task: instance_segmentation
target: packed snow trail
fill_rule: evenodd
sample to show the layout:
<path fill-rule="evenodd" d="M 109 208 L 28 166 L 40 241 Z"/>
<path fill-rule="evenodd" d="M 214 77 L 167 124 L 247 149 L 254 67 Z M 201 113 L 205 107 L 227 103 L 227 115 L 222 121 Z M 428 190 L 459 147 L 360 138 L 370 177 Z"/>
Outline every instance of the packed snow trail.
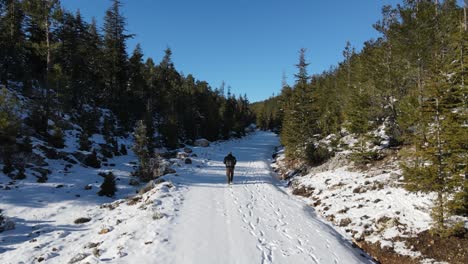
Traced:
<path fill-rule="evenodd" d="M 269 160 L 275 146 L 279 144 L 277 136 L 272 133 L 259 132 L 242 139 L 215 144 L 205 149 L 197 149 L 200 158 L 204 158 L 204 165 L 193 168 L 175 182 L 177 185 L 187 187 L 183 203 L 171 229 L 167 244 L 161 248 L 156 257 L 162 263 L 215 263 L 296 263 L 373 263 L 362 252 L 355 248 L 339 233 L 317 218 L 313 210 L 302 201 L 284 192 L 279 181 L 274 178 L 270 171 Z M 235 172 L 233 185 L 227 185 L 223 158 L 231 150 L 238 160 Z"/>

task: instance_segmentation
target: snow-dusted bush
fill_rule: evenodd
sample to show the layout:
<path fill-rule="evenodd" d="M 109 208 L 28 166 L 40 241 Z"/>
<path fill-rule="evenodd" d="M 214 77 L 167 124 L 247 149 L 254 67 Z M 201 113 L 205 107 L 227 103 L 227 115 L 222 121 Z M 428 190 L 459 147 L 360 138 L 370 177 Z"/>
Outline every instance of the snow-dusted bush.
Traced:
<path fill-rule="evenodd" d="M 164 175 L 165 169 L 166 167 L 162 161 L 161 156 L 157 155 L 153 158 L 149 159 L 149 161 L 143 166 L 140 165 L 138 169 L 134 174 L 142 181 L 146 182 Z"/>

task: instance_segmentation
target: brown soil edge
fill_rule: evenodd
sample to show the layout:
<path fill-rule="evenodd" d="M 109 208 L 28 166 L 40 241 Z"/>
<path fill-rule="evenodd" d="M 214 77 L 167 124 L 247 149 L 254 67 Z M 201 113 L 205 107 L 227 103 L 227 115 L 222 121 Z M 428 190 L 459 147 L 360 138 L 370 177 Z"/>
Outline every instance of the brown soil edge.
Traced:
<path fill-rule="evenodd" d="M 420 262 L 420 259 L 416 258 L 413 258 L 409 256 L 404 256 L 395 252 L 395 251 L 389 248 L 382 248 L 379 242 L 375 243 L 372 243 L 365 241 L 358 242 L 354 241 L 355 245 L 368 254 L 375 260 L 379 263 L 386 264 L 403 264 L 401 263 L 410 264 L 416 264 Z"/>
<path fill-rule="evenodd" d="M 423 256 L 428 257 L 434 259 L 438 261 L 444 261 L 453 264 L 464 264 L 468 263 L 468 234 L 466 233 L 462 235 L 462 237 L 453 236 L 449 237 L 441 237 L 436 235 L 432 235 L 428 230 L 423 232 L 419 233 L 417 237 L 409 238 L 402 239 L 406 244 L 411 246 L 415 250 L 421 252 Z"/>
<path fill-rule="evenodd" d="M 375 243 L 364 241 L 359 242 L 353 241 L 357 246 L 370 255 L 380 263 L 387 264 L 394 264 L 409 263 L 407 264 L 419 263 L 424 258 L 447 262 L 453 264 L 464 264 L 468 263 L 468 237 L 458 237 L 454 236 L 445 238 L 430 234 L 428 231 L 424 231 L 412 238 L 397 238 L 415 251 L 421 252 L 422 256 L 417 258 L 413 258 L 409 256 L 404 256 L 395 252 L 393 249 L 386 247 L 382 248 L 379 242 Z"/>

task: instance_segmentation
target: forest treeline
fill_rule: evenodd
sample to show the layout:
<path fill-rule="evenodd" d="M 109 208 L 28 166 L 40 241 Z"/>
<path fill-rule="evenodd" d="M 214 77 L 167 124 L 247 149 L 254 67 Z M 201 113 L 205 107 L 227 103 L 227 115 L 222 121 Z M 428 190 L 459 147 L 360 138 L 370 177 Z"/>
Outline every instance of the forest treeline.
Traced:
<path fill-rule="evenodd" d="M 121 1 L 115 0 L 111 1 L 111 5 L 105 14 L 103 28 L 99 28 L 95 20 L 85 21 L 79 11 L 71 12 L 62 8 L 59 0 L 0 0 L 0 85 L 17 91 L 23 96 L 30 99 L 31 105 L 21 111 L 31 113 L 24 123 L 34 128 L 37 133 L 49 137 L 48 131 L 56 130 L 59 135 L 64 128 L 53 126 L 49 120 L 57 120 L 66 114 L 70 114 L 76 123 L 83 128 L 84 138 L 99 131 L 100 109 L 106 108 L 112 110 L 112 120 L 104 120 L 107 125 L 117 122 L 119 127 L 109 127 L 112 135 L 120 135 L 132 131 L 138 120 L 143 120 L 152 149 L 156 146 L 178 147 L 179 142 L 203 137 L 212 140 L 243 135 L 245 127 L 253 121 L 253 117 L 248 107 L 249 103 L 246 96 L 235 96 L 229 92 L 226 96 L 224 86 L 213 90 L 207 82 L 195 79 L 192 75 L 185 76 L 177 71 L 172 60 L 172 52 L 169 48 L 165 51 L 163 59 L 157 64 L 151 57 L 146 59 L 139 44 L 131 54 L 127 54 L 127 40 L 134 36 L 126 31 L 126 20 L 121 13 Z M 2 109 L 0 133 L 4 140 L 21 135 L 22 121 L 13 115 L 12 107 Z M 6 104 L 9 98 L 4 92 L 1 100 Z"/>
<path fill-rule="evenodd" d="M 433 214 L 435 222 L 434 230 L 442 232 L 447 229 L 449 217 L 454 214 L 468 215 L 468 189 L 467 172 L 468 148 L 467 89 L 465 84 L 467 75 L 466 50 L 468 42 L 466 18 L 466 7 L 459 7 L 455 0 L 435 1 L 407 0 L 397 7 L 385 6 L 382 10 L 382 18 L 373 27 L 382 34 L 378 39 L 365 42 L 363 49 L 357 53 L 348 42 L 343 52 L 344 60 L 335 67 L 318 75 L 310 76 L 307 72 L 306 50 L 301 50 L 294 85 L 290 86 L 284 82 L 281 94 L 255 106 L 258 125 L 264 129 L 278 129 L 288 158 L 305 160 L 313 164 L 324 160 L 332 155 L 327 149 L 321 148 L 318 141 L 331 134 L 340 135 L 344 130 L 364 139 L 379 127 L 384 127 L 389 139 L 389 147 L 404 147 L 406 153 L 402 168 L 407 188 L 411 190 L 437 193 Z"/>

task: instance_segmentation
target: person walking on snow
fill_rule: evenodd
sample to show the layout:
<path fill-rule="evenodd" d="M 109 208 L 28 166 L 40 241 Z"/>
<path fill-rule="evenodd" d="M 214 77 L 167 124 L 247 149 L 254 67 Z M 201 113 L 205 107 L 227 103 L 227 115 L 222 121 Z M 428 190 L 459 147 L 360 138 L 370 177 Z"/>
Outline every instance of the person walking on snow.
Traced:
<path fill-rule="evenodd" d="M 234 170 L 237 161 L 236 159 L 232 154 L 232 152 L 230 152 L 224 159 L 224 163 L 226 167 L 226 173 L 228 180 L 228 184 L 231 184 L 233 180 Z"/>

